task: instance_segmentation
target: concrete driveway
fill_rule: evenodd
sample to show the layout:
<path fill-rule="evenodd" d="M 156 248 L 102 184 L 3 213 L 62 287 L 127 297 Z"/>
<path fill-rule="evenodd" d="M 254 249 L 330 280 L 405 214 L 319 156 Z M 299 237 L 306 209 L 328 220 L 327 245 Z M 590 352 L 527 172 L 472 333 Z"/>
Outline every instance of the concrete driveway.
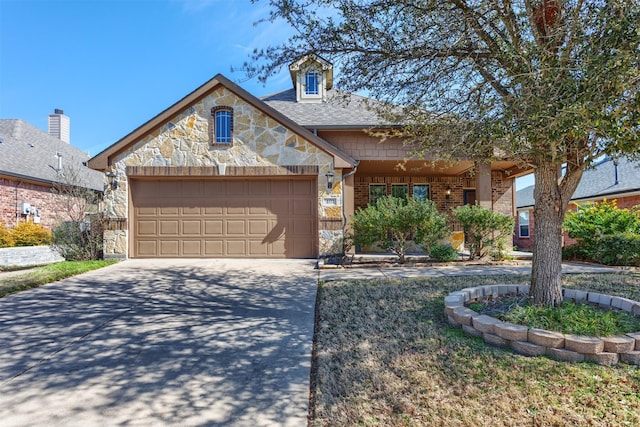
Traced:
<path fill-rule="evenodd" d="M 0 299 L 0 425 L 5 426 L 218 426 L 306 426 L 308 408 L 310 363 L 317 276 L 312 261 L 202 260 L 130 260 L 116 265 Z"/>

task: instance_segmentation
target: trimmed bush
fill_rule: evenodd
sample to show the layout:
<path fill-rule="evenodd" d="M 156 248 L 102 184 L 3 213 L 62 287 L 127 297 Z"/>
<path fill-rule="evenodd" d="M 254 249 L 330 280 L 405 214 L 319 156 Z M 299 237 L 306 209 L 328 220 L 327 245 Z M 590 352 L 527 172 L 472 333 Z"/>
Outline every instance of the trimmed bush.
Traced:
<path fill-rule="evenodd" d="M 479 205 L 465 205 L 453 209 L 454 218 L 460 223 L 467 239 L 471 259 L 488 257 L 490 255 L 495 258 L 502 259 L 504 256 L 504 249 L 506 246 L 506 240 L 512 236 L 515 221 L 513 217 L 504 215 L 500 213 L 485 208 Z"/>
<path fill-rule="evenodd" d="M 45 229 L 41 225 L 30 222 L 22 222 L 10 231 L 12 237 L 15 243 L 14 246 L 30 246 L 49 245 L 51 242 L 51 232 Z"/>
<path fill-rule="evenodd" d="M 0 247 L 10 247 L 14 246 L 15 243 L 13 238 L 11 235 L 10 231 L 5 228 L 3 224 L 0 224 Z"/>
<path fill-rule="evenodd" d="M 429 253 L 430 258 L 435 260 L 444 262 L 457 260 L 459 257 L 457 251 L 449 244 L 435 244 L 430 248 Z"/>
<path fill-rule="evenodd" d="M 375 206 L 371 205 L 364 209 L 360 209 L 351 217 L 351 224 L 353 243 L 361 247 L 379 244 L 384 249 L 397 255 L 400 263 L 404 263 L 407 250 L 411 241 L 426 248 L 433 246 L 437 241 L 447 236 L 449 232 L 446 222 L 446 217 L 438 212 L 434 204 L 430 200 L 423 201 L 412 198 L 406 199 L 387 196 L 379 199 Z"/>

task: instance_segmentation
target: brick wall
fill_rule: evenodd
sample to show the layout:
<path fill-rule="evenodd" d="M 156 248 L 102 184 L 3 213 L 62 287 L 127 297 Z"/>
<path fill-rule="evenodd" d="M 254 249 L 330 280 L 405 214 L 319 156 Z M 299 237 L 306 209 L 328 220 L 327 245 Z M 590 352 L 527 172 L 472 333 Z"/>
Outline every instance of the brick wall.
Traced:
<path fill-rule="evenodd" d="M 41 211 L 41 225 L 45 228 L 50 229 L 57 223 L 61 213 L 62 206 L 61 197 L 53 193 L 50 186 L 31 183 L 4 178 L 0 178 L 0 221 L 7 228 L 13 228 L 20 222 L 24 222 L 28 216 L 20 214 L 20 204 L 23 202 L 28 203 Z"/>

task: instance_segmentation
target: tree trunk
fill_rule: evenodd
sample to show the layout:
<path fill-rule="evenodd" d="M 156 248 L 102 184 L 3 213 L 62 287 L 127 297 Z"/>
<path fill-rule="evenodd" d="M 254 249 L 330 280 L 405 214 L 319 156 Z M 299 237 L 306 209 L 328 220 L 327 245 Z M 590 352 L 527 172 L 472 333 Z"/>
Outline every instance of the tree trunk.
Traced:
<path fill-rule="evenodd" d="M 534 198 L 535 202 L 534 213 L 535 226 L 530 294 L 534 305 L 559 306 L 563 300 L 561 287 L 562 271 L 562 224 L 564 217 L 564 206 L 558 184 L 558 173 L 556 165 L 549 162 L 549 164 L 541 164 L 535 171 L 535 181 Z"/>

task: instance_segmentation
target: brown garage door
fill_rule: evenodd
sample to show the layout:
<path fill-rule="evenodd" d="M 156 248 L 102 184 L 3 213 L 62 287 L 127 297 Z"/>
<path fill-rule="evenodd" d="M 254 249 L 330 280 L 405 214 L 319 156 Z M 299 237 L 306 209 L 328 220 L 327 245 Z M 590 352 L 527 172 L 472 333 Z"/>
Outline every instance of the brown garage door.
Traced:
<path fill-rule="evenodd" d="M 256 180 L 233 178 L 212 180 L 155 180 L 131 180 L 131 193 L 133 208 L 132 256 L 142 258 L 199 257 L 312 258 L 317 254 L 317 185 L 315 179 L 264 179 Z"/>

